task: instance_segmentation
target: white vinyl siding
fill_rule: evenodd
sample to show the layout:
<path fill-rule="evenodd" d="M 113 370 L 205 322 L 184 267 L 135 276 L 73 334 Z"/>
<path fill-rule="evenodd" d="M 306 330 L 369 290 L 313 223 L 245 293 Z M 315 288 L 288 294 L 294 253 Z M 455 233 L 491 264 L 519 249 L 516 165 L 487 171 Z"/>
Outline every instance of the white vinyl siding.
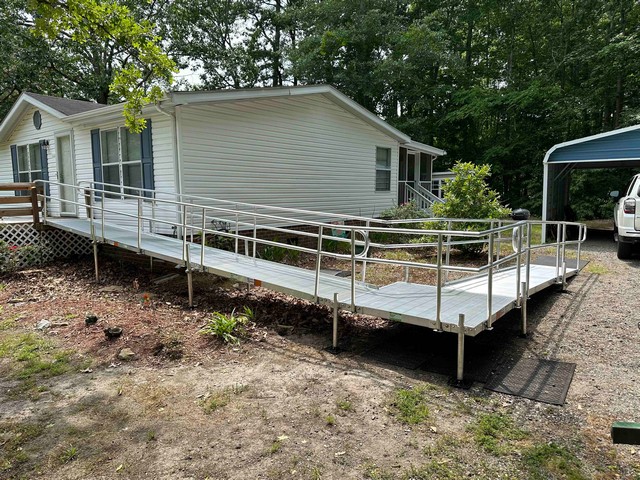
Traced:
<path fill-rule="evenodd" d="M 320 95 L 314 95 L 201 105 L 188 105 L 177 108 L 181 151 L 183 193 L 228 200 L 312 210 L 323 212 L 371 216 L 376 216 L 394 204 L 397 195 L 398 143 L 372 126 Z M 390 190 L 386 192 L 375 192 L 376 177 L 374 166 L 377 147 L 390 149 Z"/>
<path fill-rule="evenodd" d="M 69 126 L 49 113 L 40 110 L 42 121 L 41 129 L 37 130 L 33 124 L 33 116 L 37 108 L 32 107 L 25 110 L 13 131 L 4 142 L 0 143 L 0 183 L 10 183 L 14 181 L 10 148 L 11 145 L 25 146 L 28 157 L 35 159 L 40 157 L 39 140 L 49 140 L 47 154 L 49 177 L 51 181 L 56 181 L 57 177 L 56 146 L 55 133 L 65 130 L 69 130 Z M 49 210 L 57 216 L 60 206 L 55 202 L 49 205 Z M 31 168 L 31 162 L 29 168 L 35 175 L 33 179 L 41 177 L 41 172 L 37 172 L 37 168 Z M 51 189 L 51 196 L 58 196 L 58 188 L 54 186 Z M 6 191 L 0 194 L 6 196 L 13 196 L 14 192 Z M 30 153 L 28 145 L 34 145 Z"/>

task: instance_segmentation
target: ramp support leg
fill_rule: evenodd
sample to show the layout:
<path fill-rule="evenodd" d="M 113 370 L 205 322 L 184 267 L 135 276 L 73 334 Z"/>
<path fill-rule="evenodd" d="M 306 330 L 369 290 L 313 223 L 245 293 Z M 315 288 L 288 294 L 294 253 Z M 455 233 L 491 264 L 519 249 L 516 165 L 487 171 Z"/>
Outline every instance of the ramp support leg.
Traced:
<path fill-rule="evenodd" d="M 333 301 L 333 329 L 332 346 L 335 351 L 337 351 L 338 345 L 338 294 L 334 292 Z"/>
<path fill-rule="evenodd" d="M 566 292 L 567 282 L 567 265 L 566 261 L 563 261 L 562 266 L 562 292 Z"/>
<path fill-rule="evenodd" d="M 338 320 L 339 312 L 338 293 L 334 293 L 333 298 L 333 320 L 332 341 L 332 345 L 325 348 L 325 350 L 333 354 L 337 354 L 340 353 L 340 349 L 338 347 Z"/>
<path fill-rule="evenodd" d="M 464 379 L 464 350 L 465 334 L 464 330 L 465 316 L 464 314 L 459 314 L 458 331 L 458 341 L 457 364 L 456 381 L 458 384 L 462 384 Z"/>
<path fill-rule="evenodd" d="M 521 287 L 521 293 L 522 297 L 521 306 L 521 337 L 526 339 L 527 335 L 527 310 L 528 290 L 526 282 L 522 282 Z"/>
<path fill-rule="evenodd" d="M 191 309 L 193 306 L 193 285 L 192 270 L 189 268 L 186 273 L 187 273 L 187 284 L 188 288 L 189 306 Z"/>
<path fill-rule="evenodd" d="M 93 252 L 94 260 L 95 276 L 96 282 L 99 282 L 99 274 L 98 253 L 98 245 L 96 241 L 93 241 Z"/>

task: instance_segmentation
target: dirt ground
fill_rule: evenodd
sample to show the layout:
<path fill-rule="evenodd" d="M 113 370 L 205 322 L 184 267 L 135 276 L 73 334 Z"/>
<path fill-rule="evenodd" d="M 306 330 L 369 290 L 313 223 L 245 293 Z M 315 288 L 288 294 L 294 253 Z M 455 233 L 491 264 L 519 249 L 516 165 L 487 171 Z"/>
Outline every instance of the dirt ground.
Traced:
<path fill-rule="evenodd" d="M 381 363 L 361 354 L 369 341 L 384 339 L 388 332 L 414 337 L 416 329 L 371 318 L 343 315 L 341 342 L 356 346 L 336 356 L 323 349 L 330 343 L 330 312 L 324 308 L 259 289 L 250 290 L 210 276 L 200 276 L 195 281 L 196 309 L 187 309 L 185 276 L 155 283 L 172 271 L 155 272 L 103 258 L 100 284 L 94 281 L 91 259 L 63 262 L 0 278 L 0 478 L 95 479 L 127 478 L 186 479 L 522 479 L 640 479 L 640 447 L 611 444 L 610 425 L 615 420 L 640 421 L 639 352 L 640 258 L 625 262 L 617 260 L 611 238 L 595 238 L 586 243 L 583 256 L 592 262 L 562 293 L 554 289 L 533 298 L 529 305 L 529 337 L 518 339 L 519 318 L 516 312 L 500 320 L 493 332 L 481 333 L 483 347 L 510 357 L 536 357 L 577 363 L 565 406 L 554 406 L 491 392 L 477 382 L 467 391 L 448 386 L 448 376 Z M 253 311 L 253 322 L 239 345 L 229 345 L 198 333 L 214 312 L 238 312 L 246 306 Z M 104 327 L 121 326 L 124 334 L 116 340 L 105 339 Z M 444 332 L 424 342 L 425 351 L 436 350 Z M 118 358 L 124 347 L 133 350 L 133 359 Z M 97 315 L 97 325 L 85 325 L 87 314 Z M 44 319 L 51 324 L 40 331 L 35 325 Z"/>

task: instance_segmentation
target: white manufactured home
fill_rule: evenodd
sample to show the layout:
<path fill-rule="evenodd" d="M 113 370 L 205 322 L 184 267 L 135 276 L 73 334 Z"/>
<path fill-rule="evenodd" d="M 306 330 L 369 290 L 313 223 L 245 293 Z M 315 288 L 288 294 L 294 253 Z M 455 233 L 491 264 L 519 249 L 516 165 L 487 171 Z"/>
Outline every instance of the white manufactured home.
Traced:
<path fill-rule="evenodd" d="M 102 186 L 107 192 L 104 200 L 118 197 L 111 208 L 136 209 L 135 202 L 126 202 L 126 193 L 138 194 L 138 189 L 155 190 L 167 195 L 191 195 L 240 202 L 371 217 L 421 191 L 431 191 L 432 162 L 445 151 L 414 141 L 329 85 L 220 91 L 173 92 L 157 105 L 146 106 L 142 112 L 148 127 L 140 134 L 131 134 L 124 126 L 122 105 L 103 106 L 94 103 L 23 93 L 0 125 L 0 183 L 51 180 L 50 195 L 62 201 L 48 203 L 49 215 L 84 217 L 80 190 L 55 184 Z M 165 211 L 155 215 L 167 215 L 174 221 L 178 211 Z"/>

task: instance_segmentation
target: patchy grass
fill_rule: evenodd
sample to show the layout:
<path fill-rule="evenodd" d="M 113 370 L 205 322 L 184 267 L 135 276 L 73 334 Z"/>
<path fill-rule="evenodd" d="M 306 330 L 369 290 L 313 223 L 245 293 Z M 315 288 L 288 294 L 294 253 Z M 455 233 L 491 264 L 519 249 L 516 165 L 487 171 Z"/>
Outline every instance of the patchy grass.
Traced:
<path fill-rule="evenodd" d="M 36 423 L 14 422 L 4 422 L 0 424 L 0 457 L 0 477 L 5 478 L 4 475 L 8 475 L 15 474 L 18 467 L 30 461 L 30 458 L 25 449 L 29 443 L 39 437 L 44 433 L 45 429 L 44 425 Z"/>
<path fill-rule="evenodd" d="M 431 462 L 420 467 L 415 467 L 413 466 L 403 472 L 401 476 L 402 480 L 456 480 L 466 476 L 461 464 L 457 462 L 446 460 L 441 461 L 433 460 Z"/>
<path fill-rule="evenodd" d="M 205 414 L 210 414 L 221 408 L 222 408 L 229 404 L 233 396 L 241 394 L 248 389 L 248 386 L 243 384 L 236 384 L 230 387 L 227 387 L 222 390 L 213 393 L 207 398 L 202 401 L 201 405 Z"/>
<path fill-rule="evenodd" d="M 610 273 L 610 270 L 605 267 L 604 266 L 599 264 L 592 261 L 585 267 L 584 271 L 588 273 L 602 275 Z"/>
<path fill-rule="evenodd" d="M 524 452 L 523 458 L 523 462 L 529 472 L 531 480 L 543 480 L 549 478 L 560 478 L 568 480 L 587 480 L 589 477 L 582 472 L 581 461 L 574 455 L 565 448 L 554 443 L 536 445 Z"/>
<path fill-rule="evenodd" d="M 401 422 L 408 424 L 418 424 L 422 423 L 428 419 L 430 415 L 426 394 L 435 388 L 428 384 L 423 384 L 410 389 L 400 389 L 395 392 L 391 407 Z"/>
<path fill-rule="evenodd" d="M 475 443 L 486 451 L 494 455 L 501 455 L 509 452 L 513 447 L 511 441 L 524 439 L 527 435 L 524 431 L 514 426 L 513 421 L 507 415 L 503 414 L 491 413 L 478 416 L 475 422 L 467 428 L 474 434 Z"/>
<path fill-rule="evenodd" d="M 335 417 L 332 415 L 327 415 L 327 418 L 326 416 L 325 421 L 328 426 L 332 426 L 335 425 L 336 421 Z"/>
<path fill-rule="evenodd" d="M 370 463 L 363 465 L 364 472 L 363 473 L 365 479 L 374 480 L 393 480 L 396 478 L 394 474 L 388 470 L 378 467 L 376 464 Z"/>
<path fill-rule="evenodd" d="M 17 378 L 27 380 L 37 375 L 43 378 L 48 378 L 58 376 L 81 367 L 81 365 L 74 365 L 73 358 L 74 352 L 70 350 L 60 350 L 51 342 L 33 333 L 25 334 L 9 334 L 0 338 L 0 358 L 8 358 L 13 360 L 11 367 L 13 375 Z"/>

